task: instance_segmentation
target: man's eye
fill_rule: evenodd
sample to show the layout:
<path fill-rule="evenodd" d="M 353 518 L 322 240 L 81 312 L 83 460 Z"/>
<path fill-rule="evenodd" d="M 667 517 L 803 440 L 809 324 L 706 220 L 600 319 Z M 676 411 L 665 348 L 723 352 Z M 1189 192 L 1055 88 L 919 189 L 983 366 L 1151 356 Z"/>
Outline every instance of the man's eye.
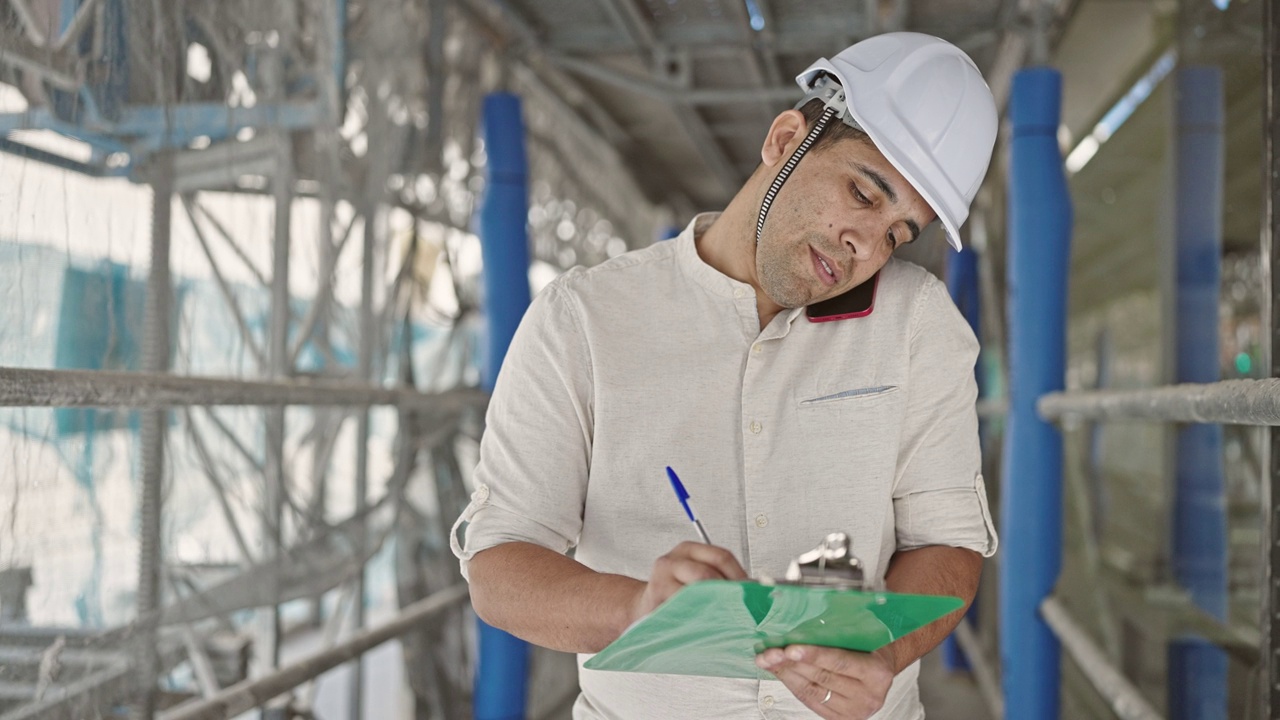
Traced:
<path fill-rule="evenodd" d="M 870 200 L 863 194 L 856 184 L 850 186 L 852 193 L 858 201 L 864 204 L 870 204 Z"/>

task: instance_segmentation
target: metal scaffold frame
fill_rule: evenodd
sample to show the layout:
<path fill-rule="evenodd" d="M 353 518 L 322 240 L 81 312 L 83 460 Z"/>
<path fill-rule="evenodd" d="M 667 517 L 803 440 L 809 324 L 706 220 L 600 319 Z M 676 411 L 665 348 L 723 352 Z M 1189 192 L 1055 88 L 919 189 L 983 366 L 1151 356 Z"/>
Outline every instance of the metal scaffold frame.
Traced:
<path fill-rule="evenodd" d="M 465 585 L 457 585 L 437 592 L 407 608 L 393 620 L 358 634 L 301 662 L 289 665 L 259 679 L 245 681 L 192 704 L 160 715 L 158 720 L 214 720 L 233 717 L 266 703 L 293 688 L 345 662 L 356 660 L 366 652 L 427 622 L 439 621 L 442 614 L 451 607 L 466 600 L 467 592 Z"/>
<path fill-rule="evenodd" d="M 252 700 L 309 711 L 320 671 L 312 661 L 278 670 L 282 601 L 308 600 L 326 646 L 345 648 L 343 662 L 355 662 L 347 694 L 350 717 L 362 715 L 360 652 L 341 637 L 363 625 L 364 562 L 395 536 L 398 567 L 417 577 L 397 579 L 401 607 L 456 583 L 457 564 L 413 568 L 414 552 L 447 546 L 446 532 L 408 500 L 406 488 L 419 471 L 433 476 L 435 497 L 421 502 L 441 515 L 458 514 L 469 498 L 454 441 L 472 442 L 488 395 L 478 390 L 441 388 L 441 377 L 414 378 L 411 319 L 422 292 L 418 253 L 421 238 L 443 236 L 441 266 L 453 276 L 459 308 L 446 337 L 450 349 L 469 352 L 466 326 L 477 307 L 476 288 L 460 284 L 453 242 L 469 231 L 484 178 L 485 154 L 474 133 L 484 93 L 503 88 L 525 96 L 534 202 L 546 220 L 531 223 L 534 256 L 551 265 L 601 262 L 623 236 L 645 243 L 669 220 L 643 199 L 616 146 L 626 138 L 620 126 L 552 62 L 500 3 L 483 0 L 307 0 L 287 7 L 251 2 L 205 5 L 84 0 L 51 40 L 28 13 L 0 31 L 0 82 L 19 85 L 33 106 L 21 113 L 0 113 L 0 150 L 93 177 L 126 178 L 153 189 L 152 274 L 148 308 L 147 361 L 134 371 L 0 367 L 0 407 L 113 408 L 143 411 L 139 618 L 128 625 L 90 634 L 89 643 L 127 645 L 119 673 L 74 698 L 27 705 L 50 717 L 73 716 L 125 701 L 136 718 L 153 718 L 162 701 L 155 680 L 186 659 L 205 698 L 225 697 L 201 645 L 210 623 L 255 607 L 258 648 L 248 684 L 293 678 L 290 699 L 273 690 Z M 189 225 L 245 364 L 242 377 L 186 375 L 167 321 L 181 305 L 168 267 L 173 213 Z M 241 575 L 207 587 L 170 562 L 161 531 L 169 482 L 174 441 L 185 443 L 233 543 Z M 470 712 L 466 638 L 450 635 L 465 611 L 450 606 L 392 626 L 430 670 L 409 680 L 417 700 L 450 717 Z M 291 291 L 302 268 L 291 261 L 299 197 L 319 205 L 316 292 L 303 306 Z M 215 192 L 269 198 L 273 209 L 269 263 L 255 261 L 257 245 L 218 205 Z M 354 442 L 355 482 L 351 516 L 333 522 L 331 464 L 339 439 Z M 370 422 L 371 407 L 397 409 L 391 477 L 373 477 L 369 437 L 387 440 L 387 424 Z M 87 162 L 28 145 L 9 132 L 49 129 L 89 145 Z M 339 306 L 337 268 L 360 253 L 359 306 Z M 191 80 L 185 54 L 194 43 L 210 56 L 211 79 Z M 416 230 L 398 248 L 388 219 L 394 211 L 412 215 Z M 260 430 L 246 432 L 243 419 L 219 408 L 261 408 Z M 246 475 L 258 481 L 249 500 L 231 486 Z M 0 0 L 0 6 L 29 10 L 27 0 Z M 566 162 L 567 148 L 591 162 Z M 347 555 L 353 560 L 325 565 L 324 558 Z"/>
<path fill-rule="evenodd" d="M 1269 339 L 1265 346 L 1269 352 L 1268 368 L 1271 378 L 1280 378 L 1280 287 L 1280 258 L 1276 244 L 1280 233 L 1280 119 L 1280 11 L 1274 3 L 1263 3 L 1264 118 L 1262 255 L 1269 300 L 1264 306 Z M 1263 717 L 1274 718 L 1280 711 L 1280 505 L 1280 428 L 1273 424 L 1269 431 L 1269 455 L 1264 465 L 1269 472 L 1262 485 L 1263 520 L 1262 582 L 1260 623 L 1262 643 L 1260 668 Z"/>
<path fill-rule="evenodd" d="M 157 651 L 163 616 L 161 586 L 170 573 L 160 535 L 168 410 L 177 407 L 203 407 L 205 428 L 237 448 L 245 465 L 262 474 L 262 552 L 254 554 L 227 503 L 219 469 L 191 424 L 187 430 L 246 564 L 272 564 L 283 558 L 287 508 L 295 537 L 322 537 L 330 528 L 325 509 L 325 473 L 339 429 L 353 410 L 359 415 L 355 438 L 359 477 L 354 517 L 359 523 L 371 509 L 367 489 L 369 406 L 390 405 L 400 409 L 401 466 L 457 434 L 459 415 L 482 409 L 486 396 L 478 391 L 420 393 L 409 387 L 387 387 L 380 381 L 391 365 L 392 326 L 409 310 L 407 277 L 415 256 L 407 253 L 388 288 L 375 288 L 374 262 L 389 253 L 386 227 L 375 221 L 388 201 L 386 183 L 406 135 L 395 132 L 385 103 L 372 102 L 374 87 L 363 88 L 364 133 L 380 133 L 386 141 L 369 145 L 362 178 L 351 173 L 350 148 L 338 132 L 347 115 L 347 90 L 380 81 L 377 71 L 348 79 L 346 36 L 349 31 L 347 0 L 315 0 L 299 7 L 309 16 L 272 15 L 271 38 L 257 47 L 263 103 L 252 108 L 180 102 L 159 79 L 180 62 L 158 62 L 151 71 L 158 81 L 154 107 L 125 107 L 109 120 L 91 84 L 49 71 L 7 42 L 0 64 L 39 74 L 80 99 L 86 112 L 73 120 L 46 108 L 0 117 L 0 132 L 29 128 L 54 129 L 90 143 L 96 153 L 89 164 L 68 161 L 5 139 L 0 149 L 94 176 L 128 175 L 153 187 L 153 228 L 143 373 L 5 368 L 6 406 L 146 408 L 142 421 L 140 584 L 137 621 L 132 630 L 134 680 L 118 688 L 128 694 L 133 718 L 154 718 L 157 707 L 156 679 L 163 673 Z M 169 270 L 171 204 L 176 192 L 223 298 L 262 380 L 184 377 L 169 374 L 173 283 Z M 292 313 L 290 285 L 291 215 L 300 183 L 298 149 L 304 131 L 315 139 L 309 175 L 321 175 L 320 289 L 302 319 Z M 256 267 L 232 232 L 200 201 L 203 190 L 225 190 L 247 174 L 265 178 L 275 209 L 270 272 Z M 354 228 L 364 227 L 357 367 L 346 378 L 332 351 L 343 320 L 333 299 L 335 267 Z M 264 333 L 255 332 L 211 246 L 214 237 L 270 292 L 270 312 Z M 261 578 L 277 585 L 260 626 L 257 673 L 279 678 L 280 601 L 279 572 Z M 210 409 L 219 405 L 262 407 L 265 456 L 261 457 Z M 285 455 L 286 406 L 350 408 L 337 414 L 318 410 L 295 457 Z M 299 451 L 312 453 L 311 507 L 303 511 L 290 496 L 303 481 L 289 470 Z M 94 7 L 113 4 L 87 2 L 53 48 L 55 62 L 90 26 Z M 305 347 L 315 347 L 339 374 L 299 382 L 298 361 Z M 179 59 L 163 32 L 173 8 L 155 8 L 153 39 L 157 58 Z M 205 694 L 219 692 L 197 642 L 185 643 Z M 313 67 L 315 94 L 300 96 L 285 68 Z M 364 597 L 363 573 L 358 571 L 338 580 L 343 598 Z M 351 717 L 361 716 L 359 652 L 341 658 L 358 663 L 350 691 Z M 304 22 L 313 28 L 314 57 L 285 56 L 301 45 L 299 27 Z M 202 137 L 227 145 L 226 154 L 184 149 Z M 378 545 L 357 531 L 355 557 L 368 558 Z M 341 610 L 327 621 L 326 642 L 333 645 L 343 619 Z M 440 615 L 436 610 L 409 623 L 392 623 L 398 635 Z M 363 623 L 363 602 L 338 602 L 349 607 L 356 632 Z M 340 200 L 356 212 L 336 231 Z M 402 489 L 412 467 L 397 467 L 395 473 Z M 254 139 L 242 142 L 235 136 L 246 128 L 258 131 Z M 56 713 L 72 704 L 46 705 L 41 712 Z M 362 4 L 365 14 L 377 14 L 373 0 Z M 416 437 L 406 435 L 405 418 L 411 419 Z M 102 693 L 95 702 L 113 702 L 117 696 Z M 238 64 L 230 55 L 214 59 Z"/>
<path fill-rule="evenodd" d="M 386 405 L 417 412 L 437 410 L 446 415 L 483 402 L 487 396 L 479 390 L 462 389 L 433 393 L 337 380 L 314 380 L 259 381 L 127 372 L 0 368 L 0 406 L 23 407 L 81 407 L 151 409 L 183 407 L 274 407 L 297 406 L 358 407 Z"/>
<path fill-rule="evenodd" d="M 1141 390 L 1096 390 L 1046 394 L 1039 399 L 1037 407 L 1042 417 L 1049 420 L 1154 420 L 1185 423 L 1206 423 L 1273 426 L 1280 424 L 1280 377 L 1257 380 L 1232 380 L 1201 384 L 1189 383 L 1166 387 Z"/>
<path fill-rule="evenodd" d="M 1085 421 L 1115 422 L 1120 421 L 1261 426 L 1270 432 L 1270 455 L 1262 485 L 1262 555 L 1261 632 L 1256 636 L 1243 633 L 1199 606 L 1189 594 L 1178 601 L 1181 611 L 1174 628 L 1190 637 L 1201 637 L 1258 671 L 1265 682 L 1259 684 L 1258 700 L 1263 718 L 1280 718 L 1280 569 L 1280 454 L 1280 281 L 1280 261 L 1274 244 L 1280 225 L 1276 210 L 1280 181 L 1280 108 L 1276 107 L 1280 85 L 1280 13 L 1273 2 L 1264 7 L 1265 132 L 1262 260 L 1269 279 L 1264 325 L 1269 331 L 1269 378 L 1181 384 L 1144 389 L 1052 392 L 1039 397 L 1035 406 L 1043 419 L 1072 425 Z M 1038 610 L 1089 682 L 1119 718 L 1158 718 L 1158 714 L 1074 619 L 1056 596 L 1049 596 Z M 1216 322 L 1216 306 L 1209 318 Z"/>

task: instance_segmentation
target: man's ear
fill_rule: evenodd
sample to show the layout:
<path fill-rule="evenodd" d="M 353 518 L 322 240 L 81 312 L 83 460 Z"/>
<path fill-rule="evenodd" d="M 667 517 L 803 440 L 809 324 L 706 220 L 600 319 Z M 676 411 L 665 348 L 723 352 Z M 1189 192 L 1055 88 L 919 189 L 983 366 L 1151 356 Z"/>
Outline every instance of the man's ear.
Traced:
<path fill-rule="evenodd" d="M 783 112 L 776 117 L 770 127 L 761 150 L 761 159 L 765 165 L 771 167 L 791 155 L 792 145 L 798 145 L 803 139 L 807 133 L 808 127 L 803 114 L 799 110 L 792 109 Z"/>

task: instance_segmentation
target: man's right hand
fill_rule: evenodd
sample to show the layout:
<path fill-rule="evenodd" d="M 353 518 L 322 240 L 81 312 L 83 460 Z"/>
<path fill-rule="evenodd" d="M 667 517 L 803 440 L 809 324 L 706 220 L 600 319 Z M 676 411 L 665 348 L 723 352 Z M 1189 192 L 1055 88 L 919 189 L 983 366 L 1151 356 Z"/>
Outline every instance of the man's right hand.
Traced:
<path fill-rule="evenodd" d="M 703 580 L 739 580 L 748 578 L 746 572 L 730 551 L 722 547 L 686 540 L 655 562 L 649 580 L 633 605 L 631 618 L 633 622 L 648 614 L 686 585 Z"/>
<path fill-rule="evenodd" d="M 706 579 L 744 579 L 746 575 L 738 561 L 724 548 L 693 542 L 683 543 L 656 561 L 648 582 L 621 575 L 597 572 L 555 551 L 531 543 L 509 542 L 478 552 L 469 563 L 472 606 L 484 621 L 535 644 L 566 652 L 596 653 L 615 640 L 628 627 L 687 584 Z"/>

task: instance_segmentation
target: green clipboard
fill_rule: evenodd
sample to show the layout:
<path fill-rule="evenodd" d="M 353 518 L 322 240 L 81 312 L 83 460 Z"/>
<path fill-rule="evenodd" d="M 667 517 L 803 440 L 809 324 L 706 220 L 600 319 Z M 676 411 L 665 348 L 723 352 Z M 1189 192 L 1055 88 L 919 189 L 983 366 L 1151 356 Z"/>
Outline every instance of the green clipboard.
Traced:
<path fill-rule="evenodd" d="M 583 664 L 586 669 L 742 678 L 773 677 L 755 665 L 755 656 L 767 648 L 800 643 L 871 652 L 963 606 L 963 601 L 957 597 L 858 591 L 796 585 L 765 585 L 750 581 L 705 581 L 686 586 L 651 613 L 635 623 L 616 640 Z"/>

